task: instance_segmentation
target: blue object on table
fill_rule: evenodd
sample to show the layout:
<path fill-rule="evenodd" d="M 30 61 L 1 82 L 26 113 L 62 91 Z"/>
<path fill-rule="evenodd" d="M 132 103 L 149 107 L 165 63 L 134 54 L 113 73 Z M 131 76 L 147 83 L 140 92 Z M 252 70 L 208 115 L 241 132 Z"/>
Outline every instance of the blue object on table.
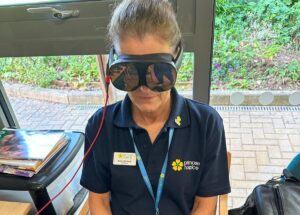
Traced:
<path fill-rule="evenodd" d="M 295 156 L 291 162 L 289 164 L 287 168 L 288 171 L 295 177 L 299 180 L 300 180 L 300 152 L 299 154 Z"/>

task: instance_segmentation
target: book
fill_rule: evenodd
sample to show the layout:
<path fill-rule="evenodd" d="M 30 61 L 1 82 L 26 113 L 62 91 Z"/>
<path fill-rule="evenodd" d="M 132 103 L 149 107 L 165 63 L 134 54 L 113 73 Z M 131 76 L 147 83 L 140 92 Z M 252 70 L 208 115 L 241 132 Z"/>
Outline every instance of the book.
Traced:
<path fill-rule="evenodd" d="M 35 160 L 42 160 L 46 158 L 49 153 L 58 145 L 64 140 L 65 135 L 63 131 L 57 130 L 33 130 L 13 129 L 3 130 L 3 128 L 0 132 L 0 159 Z"/>
<path fill-rule="evenodd" d="M 36 173 L 59 151 L 67 144 L 68 140 L 67 138 L 64 142 L 61 142 L 61 144 L 53 150 L 51 152 L 44 160 L 18 160 L 4 159 L 0 159 L 0 165 L 7 165 L 16 168 L 24 170 L 33 171 Z"/>
<path fill-rule="evenodd" d="M 20 176 L 27 177 L 31 177 L 36 174 L 34 171 L 20 169 L 16 167 L 14 167 L 7 165 L 2 165 L 1 163 L 0 168 L 0 172 L 3 173 L 15 175 Z"/>
<path fill-rule="evenodd" d="M 31 171 L 35 174 L 59 151 L 68 143 L 68 139 L 64 131 L 60 130 L 34 130 L 12 129 L 2 129 L 0 132 L 0 166 L 1 164 L 0 172 L 8 173 L 17 175 L 16 171 L 26 172 L 27 171 Z"/>

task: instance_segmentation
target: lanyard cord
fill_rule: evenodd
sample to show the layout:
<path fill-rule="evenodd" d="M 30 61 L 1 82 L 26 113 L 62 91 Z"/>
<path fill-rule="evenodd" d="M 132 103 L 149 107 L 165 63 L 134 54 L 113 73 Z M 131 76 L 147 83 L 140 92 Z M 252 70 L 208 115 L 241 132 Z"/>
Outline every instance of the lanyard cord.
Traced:
<path fill-rule="evenodd" d="M 133 131 L 130 127 L 129 129 L 130 133 L 132 138 L 136 156 L 137 156 L 137 160 L 139 168 L 143 178 L 145 184 L 153 200 L 155 205 L 156 215 L 159 215 L 159 201 L 160 201 L 163 188 L 164 185 L 165 175 L 167 167 L 167 163 L 169 150 L 172 140 L 174 132 L 174 128 L 170 128 L 169 131 L 168 148 L 167 152 L 161 171 L 159 179 L 159 181 L 156 194 L 156 199 L 154 196 L 153 190 L 148 175 L 141 157 L 139 152 L 136 146 L 133 135 Z"/>

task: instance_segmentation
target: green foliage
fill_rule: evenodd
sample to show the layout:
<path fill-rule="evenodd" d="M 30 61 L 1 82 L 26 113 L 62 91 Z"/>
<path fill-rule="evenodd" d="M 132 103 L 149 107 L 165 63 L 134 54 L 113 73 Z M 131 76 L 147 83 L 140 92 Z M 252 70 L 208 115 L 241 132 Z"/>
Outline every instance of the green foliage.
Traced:
<path fill-rule="evenodd" d="M 190 52 L 185 52 L 183 56 L 183 58 L 182 63 L 177 75 L 177 80 L 180 81 L 190 81 L 192 78 L 194 69 L 193 66 L 194 58 L 194 54 Z"/>
<path fill-rule="evenodd" d="M 290 27 L 292 34 L 293 41 L 296 45 L 296 50 L 300 50 L 300 1 L 297 2 L 297 4 L 295 0 L 293 7 L 291 9 L 289 14 L 291 19 L 294 24 L 295 25 L 290 26 Z"/>
<path fill-rule="evenodd" d="M 263 58 L 272 59 L 278 54 L 281 49 L 281 46 L 276 44 L 273 44 L 267 47 L 266 48 L 263 52 L 262 55 Z"/>
<path fill-rule="evenodd" d="M 76 81 L 80 83 L 87 83 L 93 81 L 98 80 L 98 73 L 96 64 L 96 60 L 94 56 L 63 56 L 59 57 L 35 57 L 13 58 L 0 58 L 0 65 L 1 69 L 0 74 L 1 79 L 7 80 L 14 81 L 21 83 L 34 85 L 42 87 L 51 87 L 52 82 L 56 80 L 72 81 Z"/>
<path fill-rule="evenodd" d="M 61 57 L 61 64 L 64 65 L 62 75 L 62 80 L 68 81 L 71 80 L 75 80 L 81 82 L 88 82 L 95 81 L 99 80 L 99 74 L 96 63 L 96 58 L 93 56 L 64 56 L 66 57 Z"/>
<path fill-rule="evenodd" d="M 229 88 L 233 87 L 246 88 L 250 86 L 252 82 L 247 72 L 252 71 L 254 67 L 258 70 L 266 70 L 265 74 L 272 75 L 276 73 L 280 78 L 284 77 L 290 77 L 293 81 L 297 80 L 299 72 L 296 72 L 295 66 L 284 66 L 272 68 L 268 68 L 269 61 L 274 59 L 286 47 L 294 47 L 295 50 L 300 49 L 300 1 L 296 0 L 238 0 L 234 1 L 228 0 L 216 0 L 215 36 L 214 43 L 214 50 L 212 76 L 212 82 L 215 83 L 221 82 L 227 84 Z"/>
<path fill-rule="evenodd" d="M 295 60 L 291 61 L 286 67 L 288 76 L 289 77 L 294 81 L 296 81 L 300 80 L 300 62 L 299 62 Z"/>
<path fill-rule="evenodd" d="M 292 81 L 296 82 L 300 81 L 300 62 L 296 61 L 297 60 L 293 60 L 287 64 L 283 65 L 275 66 L 271 67 L 266 70 L 266 75 L 272 76 L 276 76 L 280 77 L 283 81 L 283 79 L 289 79 Z"/>
<path fill-rule="evenodd" d="M 50 86 L 50 83 L 58 78 L 58 74 L 54 68 L 48 65 L 45 58 L 33 57 L 26 58 L 4 58 L 0 59 L 0 65 L 2 69 L 0 72 L 1 79 L 8 80 L 12 80 L 20 82 L 20 83 L 38 85 L 36 86 L 46 87 Z"/>

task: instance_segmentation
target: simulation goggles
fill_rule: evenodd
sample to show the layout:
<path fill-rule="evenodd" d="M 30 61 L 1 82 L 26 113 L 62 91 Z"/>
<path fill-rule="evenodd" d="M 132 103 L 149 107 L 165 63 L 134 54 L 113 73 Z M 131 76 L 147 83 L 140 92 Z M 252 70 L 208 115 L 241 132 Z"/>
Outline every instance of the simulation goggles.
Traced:
<path fill-rule="evenodd" d="M 182 58 L 182 48 L 180 44 L 179 49 L 176 59 L 171 54 L 163 53 L 154 54 L 138 55 L 116 55 L 114 48 L 111 49 L 109 57 L 108 68 L 108 73 L 110 77 L 112 84 L 118 89 L 124 91 L 133 91 L 142 86 L 146 86 L 153 91 L 162 92 L 171 89 L 175 84 L 177 76 L 177 70 L 180 66 Z"/>

